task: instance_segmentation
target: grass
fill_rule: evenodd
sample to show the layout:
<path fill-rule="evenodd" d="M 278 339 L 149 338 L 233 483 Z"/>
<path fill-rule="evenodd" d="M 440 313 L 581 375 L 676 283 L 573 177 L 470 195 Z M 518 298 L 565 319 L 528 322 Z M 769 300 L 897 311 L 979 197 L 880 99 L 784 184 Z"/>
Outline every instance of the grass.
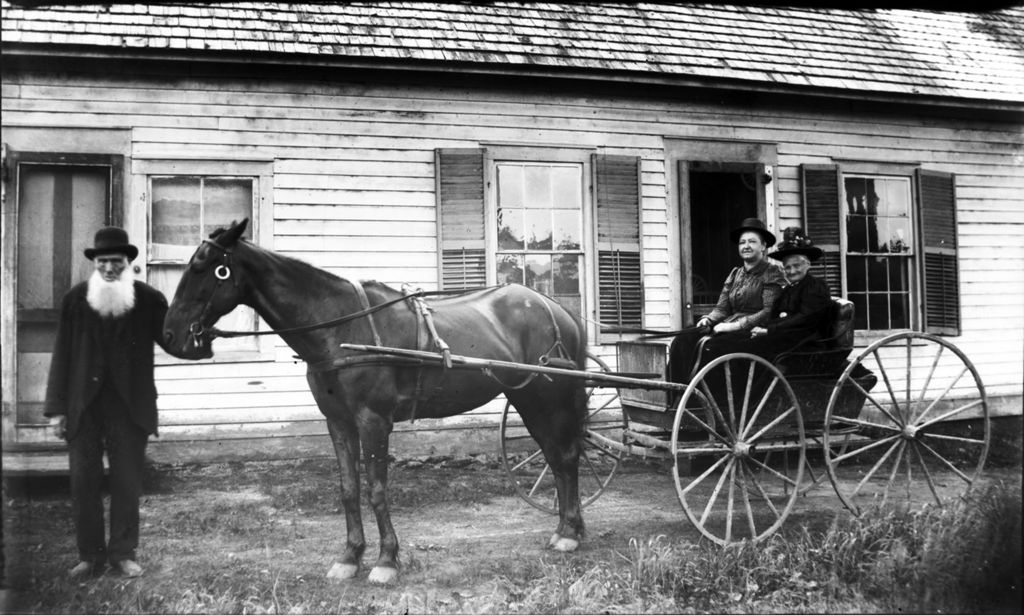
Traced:
<path fill-rule="evenodd" d="M 60 574 L 69 565 L 67 547 L 73 543 L 66 490 L 5 493 L 8 581 L 15 596 L 9 610 L 34 613 L 214 613 L 221 614 L 385 613 L 942 612 L 988 613 L 1019 612 L 1021 597 L 1021 487 L 1018 481 L 992 482 L 955 507 L 908 512 L 874 509 L 861 517 L 820 515 L 817 523 L 793 524 L 759 545 L 742 544 L 726 549 L 678 537 L 639 535 L 602 548 L 588 545 L 572 556 L 511 544 L 484 545 L 449 542 L 442 545 L 403 543 L 403 580 L 391 588 L 375 588 L 362 580 L 347 584 L 329 583 L 323 573 L 343 532 L 331 463 L 306 460 L 284 464 L 258 463 L 169 469 L 150 479 L 149 526 L 143 528 L 147 561 L 161 563 L 139 581 L 106 575 L 90 582 L 70 582 Z M 511 491 L 495 468 L 440 467 L 421 471 L 398 465 L 392 474 L 396 508 L 440 519 L 454 508 L 478 506 Z"/>

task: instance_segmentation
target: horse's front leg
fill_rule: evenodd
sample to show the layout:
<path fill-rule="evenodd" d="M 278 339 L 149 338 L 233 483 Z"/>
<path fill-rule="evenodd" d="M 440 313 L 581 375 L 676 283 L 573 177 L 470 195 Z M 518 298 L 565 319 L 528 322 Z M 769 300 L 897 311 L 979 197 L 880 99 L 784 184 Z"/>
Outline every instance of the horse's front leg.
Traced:
<path fill-rule="evenodd" d="M 335 562 L 327 574 L 328 579 L 344 580 L 355 577 L 358 572 L 362 556 L 366 546 L 361 516 L 360 503 L 359 459 L 360 449 L 359 434 L 353 421 L 336 422 L 328 419 L 328 427 L 339 465 L 340 477 L 341 498 L 346 517 L 347 535 L 345 550 L 340 561 Z"/>
<path fill-rule="evenodd" d="M 373 583 L 385 584 L 394 581 L 398 574 L 398 540 L 391 521 L 387 497 L 389 439 L 392 428 L 391 421 L 369 410 L 364 410 L 357 419 L 362 443 L 368 483 L 370 503 L 376 518 L 380 537 L 380 551 L 379 556 L 367 579 Z"/>

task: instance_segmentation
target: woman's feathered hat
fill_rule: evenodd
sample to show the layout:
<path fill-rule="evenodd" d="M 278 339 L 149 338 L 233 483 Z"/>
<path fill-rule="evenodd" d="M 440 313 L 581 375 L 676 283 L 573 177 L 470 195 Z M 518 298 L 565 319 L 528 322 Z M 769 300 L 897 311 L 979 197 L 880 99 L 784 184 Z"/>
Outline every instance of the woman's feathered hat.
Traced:
<path fill-rule="evenodd" d="M 814 245 L 806 235 L 801 227 L 789 227 L 784 230 L 783 240 L 778 246 L 776 250 L 768 254 L 769 257 L 781 261 L 787 256 L 797 254 L 801 254 L 805 256 L 811 261 L 815 261 L 823 255 L 823 251 Z"/>

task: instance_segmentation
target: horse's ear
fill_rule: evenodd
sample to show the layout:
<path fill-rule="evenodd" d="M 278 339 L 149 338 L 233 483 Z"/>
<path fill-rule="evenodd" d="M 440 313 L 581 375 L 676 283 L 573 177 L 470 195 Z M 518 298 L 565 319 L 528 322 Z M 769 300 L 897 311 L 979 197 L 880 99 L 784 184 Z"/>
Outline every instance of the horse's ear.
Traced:
<path fill-rule="evenodd" d="M 218 243 L 224 246 L 230 246 L 236 243 L 239 238 L 241 237 L 248 225 L 249 219 L 245 218 L 239 223 L 233 222 L 231 227 L 224 231 L 221 238 L 218 239 Z"/>

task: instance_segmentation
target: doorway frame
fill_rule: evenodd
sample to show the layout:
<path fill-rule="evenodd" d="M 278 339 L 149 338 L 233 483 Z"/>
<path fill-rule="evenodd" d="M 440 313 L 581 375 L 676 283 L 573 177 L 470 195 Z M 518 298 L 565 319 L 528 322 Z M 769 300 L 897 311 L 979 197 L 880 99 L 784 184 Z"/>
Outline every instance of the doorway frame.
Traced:
<path fill-rule="evenodd" d="M 763 183 L 758 195 L 758 216 L 762 218 L 770 231 L 776 232 L 777 222 L 778 182 L 775 181 L 778 159 L 777 143 L 768 141 L 712 139 L 687 139 L 664 137 L 666 186 L 670 204 L 667 208 L 670 237 L 668 254 L 671 284 L 674 291 L 670 295 L 670 314 L 674 327 L 682 327 L 692 324 L 692 309 L 690 301 L 692 294 L 692 272 L 689 266 L 689 254 L 691 238 L 689 175 L 680 171 L 681 165 L 693 162 L 716 165 L 731 169 L 736 165 L 763 165 L 763 173 L 771 178 Z"/>
<path fill-rule="evenodd" d="M 24 430 L 37 432 L 46 426 L 18 425 L 17 322 L 17 287 L 20 190 L 20 173 L 23 165 L 83 167 L 105 167 L 108 171 L 109 190 L 105 218 L 108 225 L 123 226 L 125 210 L 124 196 L 125 156 L 118 154 L 70 153 L 66 152 L 10 150 L 4 143 L 2 213 L 3 223 L 0 282 L 2 293 L 0 297 L 0 348 L 0 363 L 2 367 L 2 442 L 5 450 L 53 449 L 54 443 L 37 433 L 26 438 L 21 437 Z"/>

